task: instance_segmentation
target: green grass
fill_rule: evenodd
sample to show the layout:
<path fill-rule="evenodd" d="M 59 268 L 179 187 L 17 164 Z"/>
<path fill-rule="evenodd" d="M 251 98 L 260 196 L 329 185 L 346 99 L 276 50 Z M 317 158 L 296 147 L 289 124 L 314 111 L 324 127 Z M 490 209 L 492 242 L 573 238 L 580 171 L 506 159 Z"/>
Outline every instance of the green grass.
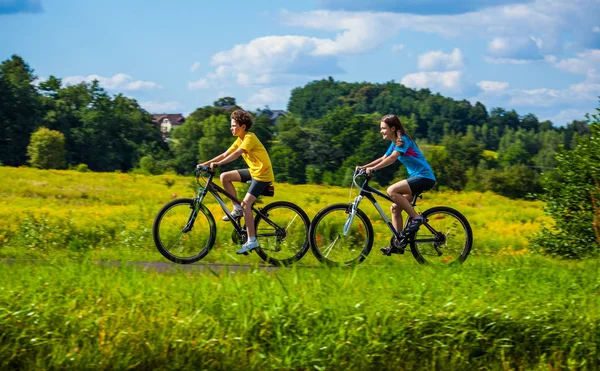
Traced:
<path fill-rule="evenodd" d="M 406 370 L 594 370 L 600 367 L 598 356 L 598 300 L 600 291 L 597 262 L 567 263 L 532 257 L 481 258 L 457 269 L 435 269 L 404 262 L 391 266 L 360 266 L 352 271 L 294 267 L 270 273 L 257 269 L 244 273 L 226 272 L 193 273 L 181 271 L 161 274 L 132 267 L 109 267 L 87 262 L 52 261 L 46 264 L 0 264 L 0 369 L 200 369 L 245 370 L 249 369 Z"/>
<path fill-rule="evenodd" d="M 0 167 L 0 243 L 0 258 L 32 258 L 51 259 L 55 258 L 166 261 L 155 249 L 151 232 L 152 222 L 160 207 L 175 197 L 191 197 L 193 178 L 172 175 L 150 176 L 114 173 L 99 173 Z M 542 223 L 549 222 L 542 211 L 543 203 L 535 201 L 512 200 L 490 193 L 428 192 L 419 204 L 420 211 L 438 205 L 451 206 L 463 213 L 472 224 L 474 236 L 473 256 L 494 254 L 509 254 L 527 251 L 528 236 L 539 230 Z M 301 206 L 311 219 L 321 208 L 333 203 L 348 202 L 356 195 L 356 188 L 350 198 L 348 188 L 310 185 L 292 185 L 275 183 L 276 197 L 262 199 L 263 205 L 276 200 L 292 201 Z M 218 235 L 215 248 L 203 261 L 259 263 L 259 257 L 239 257 L 234 253 L 238 247 L 231 242 L 232 225 L 219 220 L 223 213 L 213 198 L 207 198 L 206 203 L 217 221 Z M 390 232 L 373 207 L 365 200 L 360 206 L 371 218 L 375 233 L 374 250 L 389 243 Z M 367 259 L 366 264 L 386 264 L 386 258 L 373 254 Z M 302 263 L 317 265 L 316 260 L 309 254 Z M 385 200 L 380 200 L 385 211 L 389 208 Z"/>

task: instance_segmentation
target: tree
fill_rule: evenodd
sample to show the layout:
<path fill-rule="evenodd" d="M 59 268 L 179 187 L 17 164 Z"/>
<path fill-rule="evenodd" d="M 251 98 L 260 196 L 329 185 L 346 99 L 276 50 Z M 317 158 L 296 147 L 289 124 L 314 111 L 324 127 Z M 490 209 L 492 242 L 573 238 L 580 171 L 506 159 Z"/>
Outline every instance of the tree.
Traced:
<path fill-rule="evenodd" d="M 27 148 L 30 137 L 34 130 L 41 125 L 41 110 L 40 97 L 34 84 L 36 77 L 27 63 L 20 56 L 15 55 L 0 64 L 0 162 L 5 165 L 16 166 L 25 164 L 27 160 Z"/>
<path fill-rule="evenodd" d="M 62 133 L 42 127 L 32 134 L 30 142 L 27 149 L 27 153 L 30 159 L 29 161 L 32 166 L 43 169 L 58 169 L 66 167 L 66 161 L 65 138 Z"/>
<path fill-rule="evenodd" d="M 590 137 L 581 137 L 576 147 L 572 150 L 560 150 L 556 157 L 557 165 L 556 170 L 544 174 L 542 182 L 545 192 L 540 197 L 546 204 L 545 211 L 547 215 L 553 218 L 555 222 L 553 228 L 546 227 L 533 239 L 533 246 L 548 254 L 570 258 L 580 258 L 588 256 L 597 256 L 600 251 L 600 107 L 595 115 L 587 115 L 591 122 L 588 129 L 592 132 Z"/>
<path fill-rule="evenodd" d="M 224 97 L 220 98 L 212 104 L 216 107 L 232 106 L 236 106 L 236 99 L 233 97 Z"/>

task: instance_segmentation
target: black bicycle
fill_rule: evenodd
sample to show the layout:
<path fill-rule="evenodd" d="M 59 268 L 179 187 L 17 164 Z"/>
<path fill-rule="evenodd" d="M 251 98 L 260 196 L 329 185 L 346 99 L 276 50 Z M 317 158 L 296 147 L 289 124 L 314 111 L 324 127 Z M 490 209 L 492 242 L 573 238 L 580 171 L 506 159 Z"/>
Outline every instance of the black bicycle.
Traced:
<path fill-rule="evenodd" d="M 309 239 L 312 252 L 320 262 L 332 265 L 354 265 L 360 263 L 370 254 L 374 240 L 374 230 L 368 217 L 359 207 L 361 200 L 366 197 L 373 204 L 392 233 L 390 244 L 394 252 L 403 253 L 406 246 L 410 245 L 411 252 L 417 261 L 422 264 L 430 263 L 447 264 L 464 262 L 471 250 L 473 239 L 471 227 L 466 218 L 458 211 L 449 207 L 441 206 L 431 208 L 421 213 L 426 220 L 415 233 L 405 234 L 396 230 L 376 200 L 374 194 L 393 202 L 389 196 L 367 185 L 370 179 L 363 169 L 354 172 L 353 182 L 360 190 L 360 194 L 350 204 L 334 204 L 326 207 L 317 213 L 310 226 Z M 413 199 L 412 204 L 415 208 L 417 199 L 423 197 L 418 194 Z M 358 177 L 365 177 L 361 187 L 357 183 Z M 410 223 L 411 218 L 407 217 L 404 228 Z"/>
<path fill-rule="evenodd" d="M 166 258 L 175 263 L 188 264 L 201 260 L 209 253 L 216 241 L 217 229 L 214 217 L 203 202 L 206 195 L 211 193 L 228 217 L 234 228 L 231 236 L 233 243 L 242 244 L 247 241 L 247 234 L 243 219 L 236 220 L 229 211 L 219 193 L 239 204 L 239 199 L 213 183 L 214 172 L 208 167 L 200 167 L 195 170 L 196 181 L 198 185 L 196 197 L 176 199 L 164 205 L 157 214 L 153 226 L 153 237 L 159 252 Z M 286 266 L 299 260 L 307 253 L 309 246 L 307 238 L 310 221 L 305 212 L 297 205 L 284 201 L 277 201 L 260 208 L 252 207 L 255 217 L 255 232 L 261 246 L 254 250 L 265 261 L 276 266 Z M 274 196 L 274 187 L 271 185 L 263 192 L 262 196 Z M 209 174 L 206 179 L 203 174 Z"/>

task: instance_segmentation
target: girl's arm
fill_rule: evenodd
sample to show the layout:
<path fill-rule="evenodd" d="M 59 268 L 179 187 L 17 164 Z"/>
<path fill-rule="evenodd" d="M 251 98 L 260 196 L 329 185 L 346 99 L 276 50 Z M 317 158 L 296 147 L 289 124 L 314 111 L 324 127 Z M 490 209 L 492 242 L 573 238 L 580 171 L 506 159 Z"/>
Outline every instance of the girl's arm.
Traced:
<path fill-rule="evenodd" d="M 372 167 L 380 163 L 385 160 L 387 156 L 385 155 L 380 158 L 376 159 L 373 161 L 365 165 L 361 166 L 357 166 L 357 169 L 363 169 L 368 167 Z"/>
<path fill-rule="evenodd" d="M 395 162 L 398 158 L 400 156 L 400 152 L 396 151 L 393 151 L 391 155 L 384 158 L 378 159 L 380 160 L 378 163 L 371 166 L 371 164 L 367 165 L 366 171 L 368 175 L 369 174 L 375 171 L 388 166 Z"/>

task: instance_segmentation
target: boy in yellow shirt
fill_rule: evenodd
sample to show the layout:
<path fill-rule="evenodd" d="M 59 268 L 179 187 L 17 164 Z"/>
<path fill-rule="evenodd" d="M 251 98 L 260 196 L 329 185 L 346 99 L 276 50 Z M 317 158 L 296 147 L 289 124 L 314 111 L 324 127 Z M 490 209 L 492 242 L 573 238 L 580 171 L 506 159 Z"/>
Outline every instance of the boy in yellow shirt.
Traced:
<path fill-rule="evenodd" d="M 252 118 L 250 114 L 238 108 L 231 115 L 231 123 L 230 130 L 237 138 L 227 151 L 214 158 L 199 165 L 200 166 L 208 166 L 212 169 L 233 161 L 241 155 L 249 168 L 230 171 L 221 174 L 220 179 L 226 191 L 232 195 L 236 194 L 232 181 L 241 182 L 252 181 L 250 187 L 241 204 L 233 203 L 234 208 L 231 214 L 235 219 L 244 216 L 249 240 L 235 253 L 243 254 L 252 250 L 259 246 L 254 228 L 254 219 L 251 208 L 256 199 L 274 180 L 274 175 L 269 156 L 265 148 L 254 133 L 248 132 L 252 125 Z M 221 220 L 228 221 L 228 216 L 224 216 Z"/>

